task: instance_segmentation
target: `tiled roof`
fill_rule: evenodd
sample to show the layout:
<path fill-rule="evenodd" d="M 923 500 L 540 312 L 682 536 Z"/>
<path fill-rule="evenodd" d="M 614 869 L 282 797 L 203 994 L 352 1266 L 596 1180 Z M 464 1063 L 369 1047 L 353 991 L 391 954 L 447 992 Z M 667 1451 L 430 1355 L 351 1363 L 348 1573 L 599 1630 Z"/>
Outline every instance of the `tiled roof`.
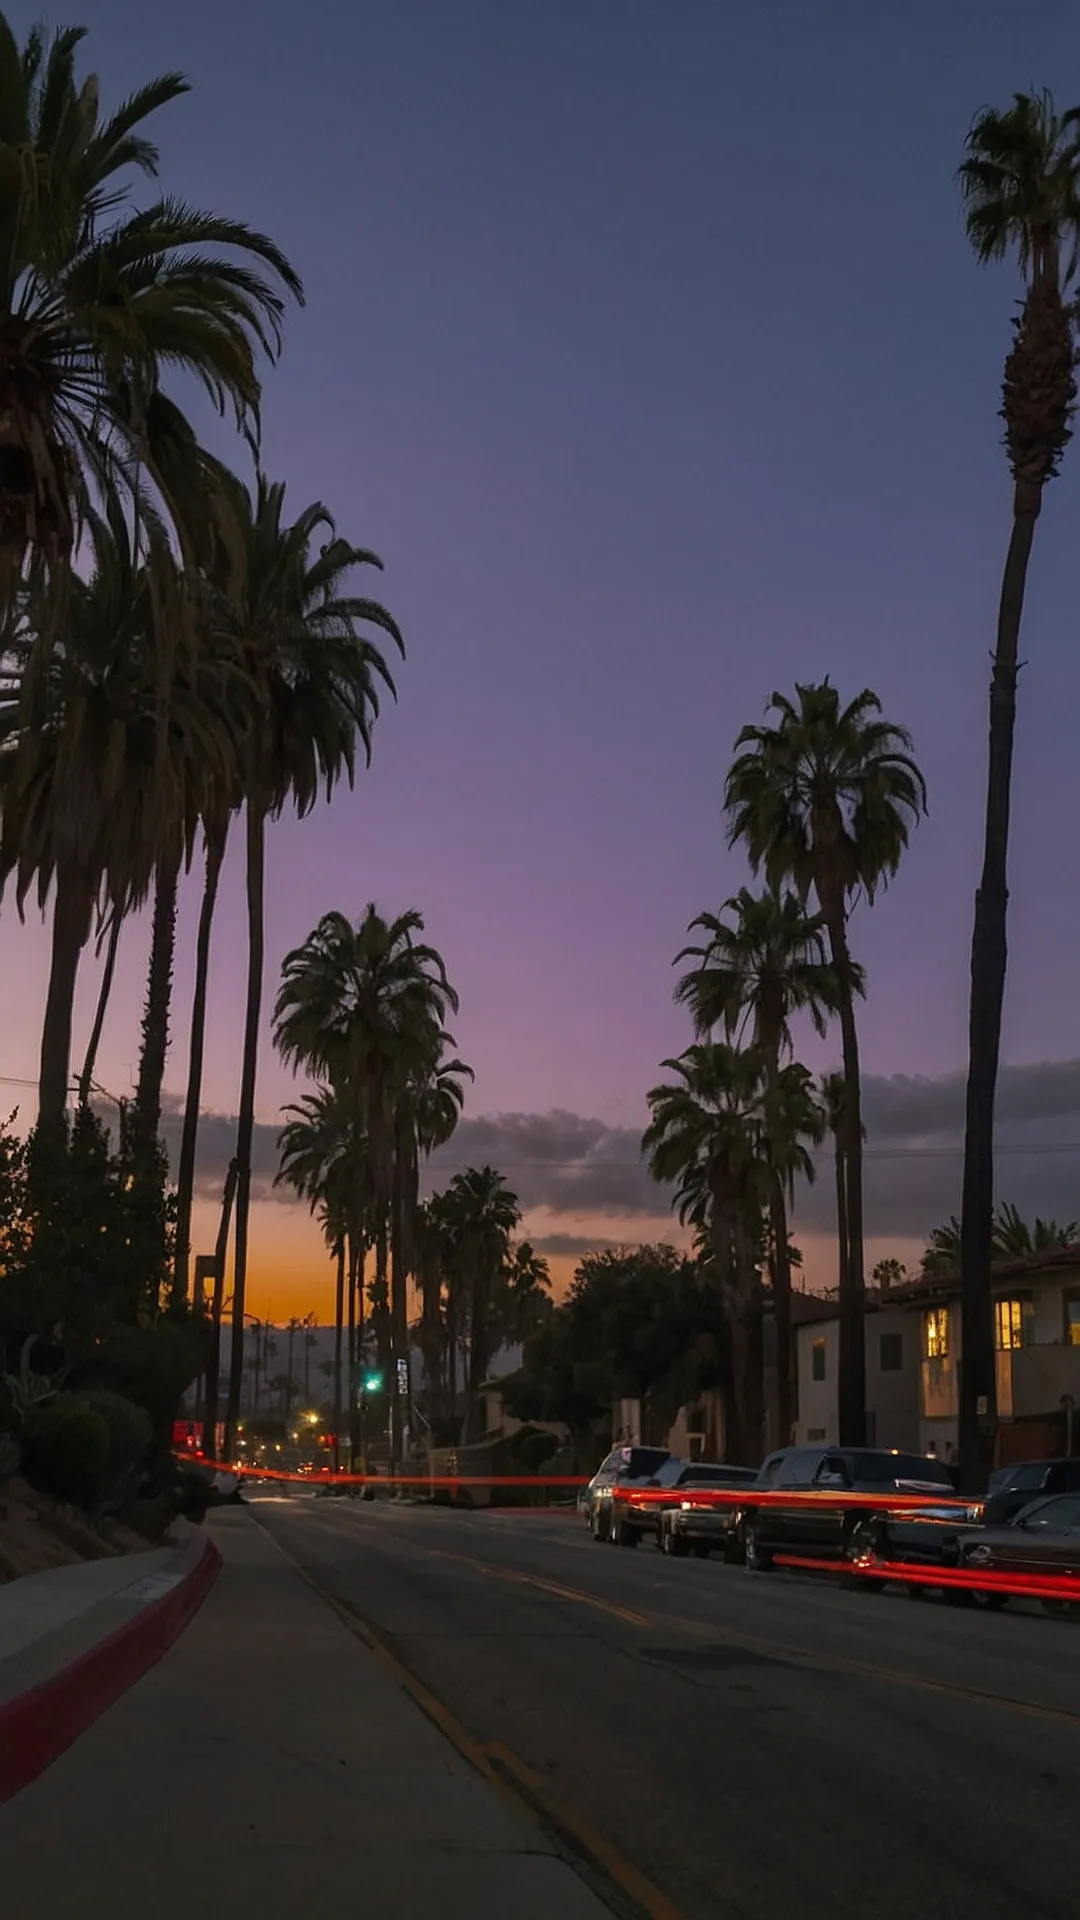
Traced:
<path fill-rule="evenodd" d="M 1080 1243 L 1065 1247 L 1043 1251 L 1011 1260 L 994 1262 L 991 1268 L 991 1281 L 995 1284 L 1080 1268 Z M 890 1290 L 889 1299 L 901 1305 L 912 1304 L 925 1300 L 958 1295 L 960 1290 L 960 1276 L 957 1267 L 921 1275 Z"/>

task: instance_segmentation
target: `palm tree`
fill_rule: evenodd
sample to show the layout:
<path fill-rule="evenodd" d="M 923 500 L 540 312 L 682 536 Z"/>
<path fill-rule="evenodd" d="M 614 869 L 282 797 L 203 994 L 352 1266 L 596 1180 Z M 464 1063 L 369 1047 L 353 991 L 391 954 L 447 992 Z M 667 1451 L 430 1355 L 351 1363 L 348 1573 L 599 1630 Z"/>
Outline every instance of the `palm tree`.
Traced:
<path fill-rule="evenodd" d="M 838 1243 L 838 1277 L 841 1288 L 848 1269 L 848 1241 L 847 1168 L 845 1150 L 847 1135 L 846 1114 L 847 1084 L 843 1073 L 832 1072 L 821 1076 L 820 1092 L 827 1129 L 833 1136 Z"/>
<path fill-rule="evenodd" d="M 994 1221 L 994 1257 L 1004 1260 L 1023 1258 L 1075 1245 L 1080 1229 L 1076 1221 L 1061 1223 L 1036 1217 L 1033 1229 L 1021 1216 L 1014 1204 L 1004 1203 L 996 1211 Z"/>
<path fill-rule="evenodd" d="M 990 695 L 989 762 L 983 863 L 976 904 L 971 954 L 969 1049 L 961 1235 L 961 1302 L 964 1363 L 960 1387 L 960 1459 L 967 1486 L 982 1486 L 992 1462 L 996 1427 L 996 1378 L 990 1269 L 993 1227 L 993 1131 L 1006 965 L 1007 859 L 1019 638 L 1028 567 L 1045 485 L 1057 475 L 1071 433 L 1076 394 L 1076 304 L 1064 296 L 1076 270 L 1080 230 L 1080 108 L 1058 116 L 1050 94 L 1016 94 L 1005 112 L 987 108 L 978 114 L 970 130 L 959 178 L 969 239 L 981 263 L 1001 261 L 1015 250 L 1025 289 L 1004 371 L 1002 416 L 1013 487 L 1012 526 L 1001 589 Z"/>
<path fill-rule="evenodd" d="M 486 1165 L 478 1169 L 471 1166 L 453 1177 L 445 1193 L 446 1217 L 456 1244 L 456 1255 L 468 1288 L 469 1361 L 462 1435 L 463 1445 L 475 1437 L 480 1388 L 486 1378 L 491 1354 L 490 1312 L 509 1253 L 510 1239 L 522 1216 L 519 1201 L 496 1170 Z"/>
<path fill-rule="evenodd" d="M 73 576 L 65 591 L 63 618 L 46 655 L 39 654 L 33 622 L 8 642 L 6 701 L 0 711 L 0 771 L 4 801 L 0 854 L 0 876 L 14 875 L 18 909 L 34 887 L 41 907 L 54 889 L 52 955 L 41 1046 L 39 1118 L 52 1125 L 64 1112 L 70 1073 L 72 1015 L 77 972 L 97 902 L 122 915 L 142 902 L 152 886 L 158 861 L 177 867 L 195 825 L 196 803 L 187 771 L 220 751 L 219 720 L 210 672 L 196 669 L 181 580 L 158 522 L 144 523 L 140 546 L 113 498 L 106 516 L 91 514 L 88 521 L 93 563 L 88 580 Z M 167 971 L 155 964 L 158 1008 Z M 152 1070 L 141 1105 L 154 1107 Z"/>
<path fill-rule="evenodd" d="M 841 1274 L 839 1428 L 844 1444 L 862 1444 L 865 1436 L 865 1383 L 861 1093 L 854 1001 L 862 981 L 848 951 L 847 924 L 851 901 L 861 892 L 870 901 L 896 872 L 912 826 L 926 809 L 925 782 L 913 759 L 907 730 L 881 720 L 878 696 L 866 689 L 844 708 L 828 678 L 819 685 L 796 686 L 795 701 L 775 692 L 768 705 L 774 723 L 743 728 L 736 742 L 736 757 L 728 775 L 725 795 L 730 844 L 742 841 L 755 871 L 761 869 L 772 888 L 789 879 L 803 901 L 813 890 L 829 941 L 831 963 L 837 980 L 846 1094 L 842 1116 L 845 1136 L 846 1259 Z"/>
<path fill-rule="evenodd" d="M 789 890 L 769 890 L 756 896 L 745 887 L 725 904 L 720 915 L 702 914 L 689 929 L 701 928 L 707 937 L 705 944 L 683 948 L 674 962 L 695 958 L 698 967 L 682 976 L 675 990 L 676 1001 L 689 1006 L 699 1039 L 722 1027 L 729 1042 L 748 1027 L 753 1044 L 761 1050 L 768 1087 L 776 1088 L 782 1056 L 792 1054 L 791 1017 L 800 1010 L 808 1013 L 819 1036 L 826 1031 L 826 1016 L 839 1012 L 841 992 L 835 969 L 826 963 L 824 922 L 820 914 L 808 915 L 802 901 Z M 777 1347 L 777 1445 L 790 1443 L 795 1404 L 795 1359 L 791 1325 L 791 1276 L 786 1202 L 783 1182 L 778 1172 L 770 1202 L 771 1271 Z M 733 925 L 720 916 L 733 915 Z"/>
<path fill-rule="evenodd" d="M 360 564 L 381 565 L 376 556 L 339 538 L 324 506 L 312 504 L 290 525 L 283 521 L 285 490 L 259 477 L 254 499 L 238 488 L 234 502 L 238 557 L 228 593 L 219 598 L 218 613 L 235 658 L 243 664 L 251 689 L 251 718 L 244 769 L 248 927 L 248 973 L 236 1155 L 240 1170 L 237 1190 L 233 1338 L 227 1430 L 234 1426 L 241 1382 L 243 1306 L 246 1279 L 257 1054 L 262 1001 L 266 823 L 292 801 L 301 816 L 310 810 L 324 785 L 328 797 L 341 776 L 354 783 L 358 741 L 370 761 L 372 725 L 379 711 L 378 682 L 395 689 L 383 654 L 360 631 L 367 624 L 388 635 L 401 652 L 404 646 L 395 620 L 379 603 L 347 592 L 347 575 Z M 328 536 L 314 558 L 311 546 L 321 532 Z"/>
<path fill-rule="evenodd" d="M 416 938 L 424 929 L 423 917 L 413 910 L 387 922 L 371 904 L 355 926 L 341 913 L 325 914 L 303 945 L 286 956 L 274 1014 L 274 1042 L 286 1063 L 326 1076 L 335 1087 L 348 1087 L 361 1102 L 370 1153 L 373 1215 L 380 1224 L 389 1221 L 392 1270 L 391 1300 L 392 1356 L 391 1379 L 393 1450 L 400 1448 L 408 1397 L 407 1236 L 409 1208 L 415 1203 L 415 1153 L 428 1140 L 436 1144 L 448 1119 L 455 1121 L 461 1098 L 456 1076 L 468 1071 L 458 1062 L 442 1063 L 445 1013 L 459 1005 L 439 952 Z M 380 1229 L 376 1239 L 376 1287 L 385 1279 L 386 1237 Z M 402 1364 L 407 1376 L 403 1394 L 398 1373 Z"/>
<path fill-rule="evenodd" d="M 260 392 L 256 357 L 277 354 L 286 295 L 304 298 L 297 276 L 273 241 L 241 224 L 167 198 L 132 210 L 127 170 L 156 177 L 159 152 L 145 130 L 148 119 L 189 89 L 180 74 L 168 73 L 137 89 L 109 118 L 101 115 L 96 77 L 78 81 L 74 63 L 85 29 L 63 28 L 47 42 L 42 27 L 32 28 L 20 50 L 6 16 L 0 15 L 0 117 L 8 163 L 0 310 L 0 603 L 7 600 L 20 567 L 63 564 L 71 554 L 90 483 L 124 486 L 141 467 L 164 484 L 191 437 L 186 421 L 160 385 L 166 370 L 194 376 L 221 410 L 231 405 L 241 423 L 257 427 Z"/>
<path fill-rule="evenodd" d="M 653 1179 L 674 1184 L 681 1218 L 692 1223 L 711 1247 L 731 1343 L 733 1369 L 729 1456 L 747 1464 L 760 1460 L 764 1438 L 762 1312 L 759 1257 L 768 1237 L 763 1229 L 778 1179 L 786 1193 L 797 1175 L 812 1180 L 813 1166 L 806 1143 L 820 1137 L 820 1116 L 805 1067 L 785 1066 L 771 1082 L 762 1048 L 738 1049 L 720 1042 L 692 1045 L 681 1057 L 662 1063 L 677 1079 L 653 1088 L 647 1096 L 652 1118 L 642 1143 Z"/>

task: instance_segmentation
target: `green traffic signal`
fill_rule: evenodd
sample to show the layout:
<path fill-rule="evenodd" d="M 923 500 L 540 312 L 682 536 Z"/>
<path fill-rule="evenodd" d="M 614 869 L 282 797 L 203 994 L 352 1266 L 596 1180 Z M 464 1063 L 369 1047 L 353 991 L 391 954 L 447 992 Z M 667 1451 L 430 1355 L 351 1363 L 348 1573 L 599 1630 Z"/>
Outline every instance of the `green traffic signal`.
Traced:
<path fill-rule="evenodd" d="M 368 1393 L 373 1393 L 379 1391 L 382 1385 L 382 1374 L 379 1372 L 373 1372 L 365 1376 L 363 1383 L 363 1390 Z"/>

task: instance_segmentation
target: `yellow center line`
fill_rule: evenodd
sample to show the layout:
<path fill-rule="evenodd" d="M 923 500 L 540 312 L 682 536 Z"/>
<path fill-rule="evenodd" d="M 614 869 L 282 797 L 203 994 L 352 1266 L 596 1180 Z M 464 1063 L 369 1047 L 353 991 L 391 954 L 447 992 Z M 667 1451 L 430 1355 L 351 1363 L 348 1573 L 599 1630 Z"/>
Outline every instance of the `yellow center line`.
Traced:
<path fill-rule="evenodd" d="M 459 1752 L 501 1796 L 532 1823 L 569 1837 L 573 1849 L 583 1853 L 591 1865 L 637 1904 L 645 1920 L 684 1920 L 683 1914 L 582 1813 L 551 1795 L 544 1779 L 501 1742 L 478 1743 L 448 1707 L 426 1687 L 357 1613 L 328 1590 L 265 1526 L 263 1530 L 281 1556 L 396 1681 Z M 573 1589 L 555 1589 L 576 1598 Z M 636 1622 L 640 1617 L 618 1610 Z"/>

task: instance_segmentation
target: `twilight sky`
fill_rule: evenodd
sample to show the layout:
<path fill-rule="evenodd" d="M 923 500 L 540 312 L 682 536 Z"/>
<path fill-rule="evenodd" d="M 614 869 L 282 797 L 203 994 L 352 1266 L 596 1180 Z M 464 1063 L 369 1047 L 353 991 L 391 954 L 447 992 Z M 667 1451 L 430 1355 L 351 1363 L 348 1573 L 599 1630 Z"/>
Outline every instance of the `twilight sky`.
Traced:
<path fill-rule="evenodd" d="M 272 232 L 304 275 L 309 297 L 265 394 L 265 463 L 298 508 L 316 496 L 386 563 L 378 590 L 403 625 L 410 653 L 357 793 L 273 832 L 269 855 L 268 1010 L 281 957 L 327 908 L 420 908 L 463 999 L 455 1037 L 477 1074 L 465 1126 L 443 1164 L 489 1157 L 518 1188 L 562 1278 L 585 1242 L 660 1236 L 665 1206 L 633 1169 L 646 1089 L 689 1036 L 669 993 L 686 922 L 742 884 L 746 869 L 724 846 L 719 797 L 734 735 L 777 687 L 829 673 L 846 694 L 870 684 L 914 734 L 932 805 L 895 887 L 851 928 L 871 985 L 861 1024 L 867 1091 L 869 1252 L 914 1253 L 929 1227 L 957 1206 L 970 923 L 981 832 L 988 660 L 1010 500 L 996 408 L 1017 283 L 1011 269 L 979 270 L 961 233 L 954 173 L 972 111 L 1034 84 L 1080 99 L 1080 17 L 1066 0 L 982 0 L 974 35 L 969 0 L 759 0 L 755 7 L 696 0 L 357 0 L 353 6 L 80 0 L 87 55 L 111 101 L 164 68 L 181 68 L 195 92 L 159 119 L 166 189 Z M 1074 448 L 1039 525 L 1026 628 L 1016 771 L 1005 1058 L 1012 1065 L 1001 1116 L 1001 1193 L 1071 1218 L 1080 1139 L 1075 717 L 1080 705 L 1076 548 L 1080 455 Z M 256 1208 L 251 1303 L 257 1311 L 325 1310 L 327 1265 L 303 1210 L 269 1199 Z M 232 857 L 216 928 L 205 1105 L 220 1116 L 236 1110 L 244 981 L 242 870 Z M 48 932 L 0 919 L 7 1030 L 0 1067 L 11 1081 L 35 1078 Z M 117 1094 L 133 1080 L 148 931 L 128 927 L 98 1073 Z M 184 896 L 168 1088 L 183 1088 L 198 878 Z M 796 1222 L 814 1285 L 832 1280 L 827 1173 Z M 258 1082 L 265 1168 L 281 1102 L 296 1096 L 266 1043 Z M 206 1128 L 200 1239 L 209 1245 L 227 1127 Z M 85 965 L 75 1057 L 83 1045 L 97 979 Z M 838 1058 L 833 1040 L 802 1049 L 814 1068 Z M 7 7 L 20 35 L 40 8 Z"/>

